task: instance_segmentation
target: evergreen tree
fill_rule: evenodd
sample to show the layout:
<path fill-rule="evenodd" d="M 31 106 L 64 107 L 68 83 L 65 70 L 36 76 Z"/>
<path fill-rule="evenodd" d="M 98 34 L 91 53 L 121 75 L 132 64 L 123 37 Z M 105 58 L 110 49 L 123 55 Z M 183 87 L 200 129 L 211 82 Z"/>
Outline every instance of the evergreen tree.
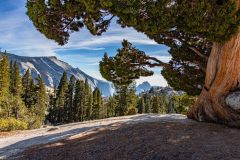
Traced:
<path fill-rule="evenodd" d="M 55 109 L 54 110 L 56 119 L 56 123 L 64 123 L 65 117 L 68 115 L 66 115 L 64 110 L 65 108 L 67 96 L 68 86 L 67 78 L 67 74 L 68 73 L 64 72 L 61 79 L 57 90 L 56 99 Z"/>
<path fill-rule="evenodd" d="M 145 104 L 144 97 L 143 96 L 139 98 L 138 103 L 138 113 L 143 114 L 141 113 L 145 113 Z"/>
<path fill-rule="evenodd" d="M 136 114 L 137 112 L 137 108 L 138 98 L 135 93 L 136 91 L 136 87 L 135 83 L 133 83 L 129 85 L 119 85 L 115 84 L 116 95 L 115 93 L 114 97 L 116 100 L 117 105 L 116 108 L 116 115 L 119 116 L 129 115 Z"/>
<path fill-rule="evenodd" d="M 89 84 L 87 79 L 85 79 L 85 90 L 84 88 L 85 92 L 85 100 L 86 116 L 86 120 L 87 120 L 91 119 L 92 115 L 93 99 L 93 97 L 91 87 Z"/>
<path fill-rule="evenodd" d="M 111 74 L 116 73 L 119 78 L 113 76 L 112 79 L 117 81 L 119 79 L 124 81 L 119 83 L 131 82 L 134 78 L 133 69 L 137 79 L 142 73 L 142 68 L 147 67 L 162 66 L 164 76 L 172 87 L 177 90 L 181 89 L 192 95 L 200 95 L 194 106 L 189 112 L 188 117 L 201 121 L 210 121 L 227 124 L 231 126 L 240 127 L 240 119 L 239 112 L 232 106 L 227 105 L 224 100 L 234 91 L 239 90 L 240 72 L 239 62 L 240 60 L 240 44 L 238 43 L 240 39 L 240 32 L 239 28 L 240 22 L 240 0 L 211 0 L 205 1 L 197 0 L 193 1 L 185 0 L 178 1 L 166 0 L 143 0 L 139 1 L 135 0 L 93 0 L 75 1 L 63 0 L 58 3 L 53 3 L 49 0 L 45 1 L 27 1 L 28 15 L 37 29 L 45 35 L 48 39 L 53 39 L 61 45 L 68 43 L 70 33 L 78 31 L 85 26 L 93 35 L 101 35 L 101 33 L 107 31 L 109 24 L 115 15 L 118 17 L 118 23 L 124 26 L 132 27 L 138 31 L 144 33 L 151 39 L 160 44 L 167 45 L 170 49 L 172 56 L 170 63 L 166 64 L 154 57 L 145 56 L 133 57 L 131 63 L 127 64 L 123 69 L 129 68 L 130 76 L 116 70 L 118 66 L 111 62 L 112 57 L 104 59 L 106 65 L 102 70 L 108 72 L 103 74 L 103 76 L 109 78 Z M 58 14 L 60 10 L 63 14 Z M 119 57 L 117 63 L 120 64 Z M 109 69 L 109 65 L 114 67 Z"/>
<path fill-rule="evenodd" d="M 159 96 L 160 106 L 160 113 L 163 114 L 169 113 L 167 109 L 168 108 L 167 103 L 167 99 L 169 98 L 165 95 L 161 95 L 163 96 Z"/>
<path fill-rule="evenodd" d="M 22 79 L 23 92 L 22 97 L 25 105 L 28 109 L 32 109 L 31 108 L 36 102 L 36 96 L 35 89 L 36 87 L 30 73 L 30 70 L 28 69 Z"/>
<path fill-rule="evenodd" d="M 10 100 L 10 89 L 9 91 L 10 83 L 10 70 L 9 61 L 7 55 L 5 55 L 3 54 L 0 58 L 0 116 L 3 117 L 10 117 L 11 113 Z"/>
<path fill-rule="evenodd" d="M 195 97 L 191 96 L 190 96 L 185 93 L 186 94 L 180 95 L 174 95 L 171 100 L 174 102 L 175 106 L 175 112 L 181 114 L 186 114 L 188 109 L 193 105 L 196 99 Z"/>
<path fill-rule="evenodd" d="M 11 84 L 10 88 L 12 97 L 12 105 L 14 117 L 17 119 L 23 117 L 25 110 L 26 112 L 25 108 L 24 103 L 23 103 L 21 95 L 22 95 L 22 78 L 20 74 L 19 67 L 17 63 L 18 62 L 14 62 L 14 63 L 11 70 Z"/>
<path fill-rule="evenodd" d="M 151 65 L 155 66 L 159 65 L 157 63 L 153 64 L 152 64 L 147 61 L 148 57 L 144 52 L 139 50 L 132 46 L 133 45 L 126 40 L 123 40 L 122 44 L 122 48 L 117 50 L 117 54 L 113 57 L 108 57 L 107 53 L 105 53 L 103 58 L 100 62 L 100 71 L 103 77 L 107 80 L 112 82 L 117 85 L 126 86 L 127 86 L 134 82 L 134 80 L 140 78 L 140 76 L 149 76 L 153 75 L 153 72 L 148 70 L 147 69 L 146 67 L 141 65 L 141 63 L 145 63 L 150 65 L 147 67 L 152 67 Z"/>
<path fill-rule="evenodd" d="M 167 113 L 177 113 L 176 106 L 177 108 L 177 103 L 175 99 L 176 98 L 171 97 L 173 98 L 171 98 L 168 100 L 167 109 Z"/>
<path fill-rule="evenodd" d="M 125 113 L 125 115 L 133 115 L 137 113 L 138 112 L 137 109 L 138 98 L 136 94 L 136 84 L 135 82 L 131 84 L 130 84 L 127 89 L 127 109 Z"/>
<path fill-rule="evenodd" d="M 83 111 L 85 111 L 84 100 L 85 98 L 84 83 L 82 80 L 77 80 L 75 89 L 74 104 L 75 121 L 83 121 L 85 116 L 85 112 Z"/>
<path fill-rule="evenodd" d="M 116 112 L 117 104 L 116 99 L 113 97 L 109 97 L 107 100 L 105 106 L 106 104 L 107 112 L 107 117 L 115 117 L 116 116 Z"/>
<path fill-rule="evenodd" d="M 116 94 L 114 96 L 117 102 L 116 115 L 119 116 L 124 116 L 127 111 L 127 99 L 128 85 L 116 85 L 115 83 L 115 88 Z"/>
<path fill-rule="evenodd" d="M 49 99 L 48 112 L 46 119 L 48 121 L 51 123 L 55 124 L 56 122 L 56 114 L 57 110 L 56 105 L 56 99 L 57 89 L 55 84 L 54 86 L 53 93 L 51 93 L 48 95 Z"/>
<path fill-rule="evenodd" d="M 152 111 L 152 102 L 151 98 L 152 100 L 151 96 L 146 96 L 145 99 L 145 113 L 151 113 Z"/>
<path fill-rule="evenodd" d="M 34 128 L 39 128 L 43 123 L 45 119 L 45 116 L 47 108 L 47 96 L 46 92 L 45 85 L 42 78 L 39 76 L 38 75 L 36 88 L 35 92 L 36 90 L 36 104 L 34 106 L 34 114 L 35 118 L 34 118 L 35 120 L 31 127 Z"/>
<path fill-rule="evenodd" d="M 159 96 L 153 96 L 152 99 L 152 113 L 159 113 L 160 111 L 160 103 Z"/>
<path fill-rule="evenodd" d="M 56 109 L 55 105 L 56 103 L 56 95 L 52 94 L 49 94 L 48 97 L 49 97 L 48 112 L 46 119 L 48 123 L 49 122 L 55 124 L 56 122 L 56 116 L 55 118 L 56 113 L 55 115 Z"/>
<path fill-rule="evenodd" d="M 77 79 L 73 76 L 71 76 L 70 81 L 68 87 L 67 101 L 66 104 L 65 109 L 65 113 L 67 113 L 66 121 L 69 122 L 73 122 L 74 120 L 74 112 L 73 108 L 74 109 L 73 105 L 74 97 L 74 92 L 76 80 Z"/>
<path fill-rule="evenodd" d="M 102 118 L 101 115 L 103 105 L 102 102 L 102 96 L 100 90 L 98 88 L 94 88 L 96 89 L 93 91 L 93 108 L 92 115 L 93 119 L 97 119 Z"/>

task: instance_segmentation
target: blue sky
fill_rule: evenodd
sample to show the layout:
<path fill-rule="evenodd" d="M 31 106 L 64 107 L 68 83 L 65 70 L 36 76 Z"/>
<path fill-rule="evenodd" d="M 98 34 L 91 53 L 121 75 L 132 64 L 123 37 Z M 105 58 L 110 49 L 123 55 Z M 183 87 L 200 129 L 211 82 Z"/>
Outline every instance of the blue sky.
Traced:
<path fill-rule="evenodd" d="M 46 38 L 40 33 L 34 27 L 26 14 L 26 10 L 25 6 L 26 0 L 0 0 L 0 47 L 2 50 L 6 50 L 11 53 L 23 56 L 55 56 L 62 60 L 67 62 L 73 66 L 79 68 L 88 74 L 99 79 L 103 79 L 99 72 L 98 63 L 105 52 L 112 56 L 116 53 L 117 48 L 121 47 L 121 41 L 125 39 L 129 40 L 135 46 L 150 55 L 155 56 L 164 61 L 168 61 L 170 57 L 165 46 L 156 44 L 154 41 L 148 39 L 144 34 L 136 32 L 133 28 L 122 28 L 114 22 L 111 25 L 108 31 L 99 37 L 93 36 L 85 29 L 84 29 L 77 33 L 72 34 L 67 45 L 63 46 L 59 46 L 53 41 Z M 149 81 L 152 85 L 165 86 L 168 84 L 160 74 L 160 68 L 154 68 L 155 75 L 148 77 L 142 78 L 136 82 L 140 83 L 144 81 Z"/>

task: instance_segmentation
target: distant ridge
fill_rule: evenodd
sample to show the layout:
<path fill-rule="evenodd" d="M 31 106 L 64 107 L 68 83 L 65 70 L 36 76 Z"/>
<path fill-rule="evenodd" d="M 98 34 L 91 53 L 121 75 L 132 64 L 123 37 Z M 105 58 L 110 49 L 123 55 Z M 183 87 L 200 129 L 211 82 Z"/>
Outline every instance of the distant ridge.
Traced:
<path fill-rule="evenodd" d="M 136 87 L 136 94 L 139 94 L 143 92 L 148 91 L 150 90 L 152 86 L 151 85 L 149 82 L 146 81 L 140 84 Z"/>
<path fill-rule="evenodd" d="M 9 60 L 14 62 L 15 61 L 18 63 L 20 68 L 21 74 L 23 74 L 28 70 L 26 69 L 30 69 L 31 74 L 35 79 L 39 74 L 42 77 L 47 87 L 54 87 L 54 85 L 58 85 L 62 75 L 64 71 L 66 71 L 69 79 L 71 75 L 73 75 L 78 79 L 84 80 L 87 79 L 92 88 L 98 87 L 101 91 L 103 95 L 103 96 L 107 97 L 112 95 L 114 91 L 111 84 L 108 82 L 96 79 L 85 73 L 78 68 L 74 68 L 69 64 L 61 60 L 57 59 L 58 58 L 54 56 L 44 57 L 32 57 L 20 56 L 12 54 L 7 53 Z M 0 53 L 0 55 L 2 54 L 4 53 Z"/>

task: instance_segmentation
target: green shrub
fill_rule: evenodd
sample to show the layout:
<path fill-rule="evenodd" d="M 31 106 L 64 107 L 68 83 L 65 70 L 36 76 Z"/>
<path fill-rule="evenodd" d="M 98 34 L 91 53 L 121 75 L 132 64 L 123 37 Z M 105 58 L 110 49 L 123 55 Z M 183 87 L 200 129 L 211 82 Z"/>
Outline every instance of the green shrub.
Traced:
<path fill-rule="evenodd" d="M 126 115 L 133 115 L 137 114 L 137 108 L 133 107 L 132 107 L 130 108 L 129 108 Z"/>
<path fill-rule="evenodd" d="M 18 120 L 14 118 L 9 118 L 5 119 L 0 119 L 0 131 L 8 131 L 19 130 L 23 130 L 28 129 L 28 124 L 25 122 L 21 120 Z"/>
<path fill-rule="evenodd" d="M 194 105 L 196 98 L 197 97 L 186 95 L 188 94 L 184 94 L 180 96 L 174 96 L 173 98 L 175 102 L 175 106 L 177 113 L 181 114 L 185 114 L 186 115 L 189 108 L 190 108 Z"/>
<path fill-rule="evenodd" d="M 43 123 L 43 121 L 40 117 L 34 116 L 36 117 L 32 116 L 34 117 L 29 117 L 26 121 L 28 124 L 28 129 L 36 129 L 41 127 Z"/>

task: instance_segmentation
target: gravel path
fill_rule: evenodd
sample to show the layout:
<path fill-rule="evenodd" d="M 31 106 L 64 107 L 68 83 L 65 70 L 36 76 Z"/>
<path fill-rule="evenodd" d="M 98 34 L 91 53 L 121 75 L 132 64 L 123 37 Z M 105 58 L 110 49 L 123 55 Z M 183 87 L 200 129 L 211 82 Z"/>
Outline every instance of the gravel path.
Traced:
<path fill-rule="evenodd" d="M 181 121 L 181 123 L 196 123 L 192 121 L 187 119 L 182 115 L 172 114 L 174 115 L 156 115 L 152 114 L 146 115 L 137 115 L 133 116 L 117 117 L 100 120 L 90 121 L 78 123 L 74 123 L 60 126 L 56 127 L 50 127 L 33 130 L 25 131 L 14 132 L 13 135 L 8 135 L 4 137 L 0 137 L 0 159 L 5 159 L 22 152 L 28 148 L 33 146 L 42 144 L 46 144 L 50 142 L 55 142 L 63 139 L 83 136 L 89 133 L 96 131 L 97 129 L 106 128 L 112 127 L 124 124 L 131 124 L 143 122 L 154 122 L 159 121 L 166 122 Z"/>

